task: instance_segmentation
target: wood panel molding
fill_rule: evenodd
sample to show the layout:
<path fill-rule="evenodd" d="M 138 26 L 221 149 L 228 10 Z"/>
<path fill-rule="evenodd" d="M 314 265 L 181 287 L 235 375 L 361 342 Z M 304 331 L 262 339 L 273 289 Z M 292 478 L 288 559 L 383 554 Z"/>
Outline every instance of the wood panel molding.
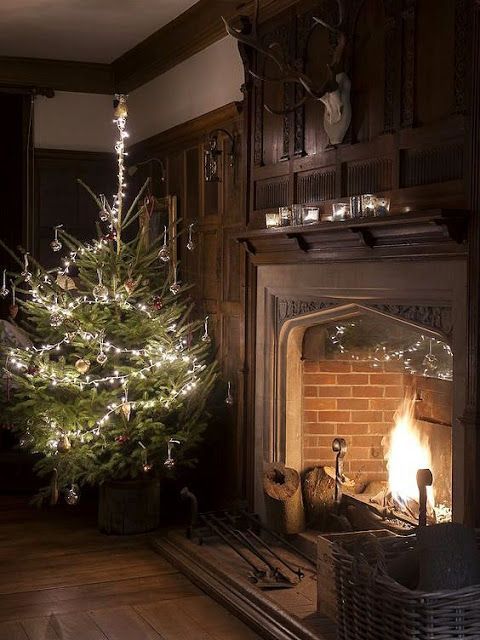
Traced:
<path fill-rule="evenodd" d="M 39 86 L 50 87 L 55 90 L 64 91 L 109 94 L 114 93 L 114 80 L 111 65 L 106 64 L 78 62 L 57 60 L 0 56 L 0 85 L 8 86 L 33 87 Z"/>
<path fill-rule="evenodd" d="M 242 103 L 232 102 L 222 107 L 146 139 L 134 144 L 129 148 L 129 152 L 131 159 L 141 158 L 147 156 L 153 151 L 157 152 L 161 150 L 166 153 L 176 148 L 180 148 L 189 143 L 204 137 L 206 132 L 226 123 L 240 118 L 242 111 Z"/>

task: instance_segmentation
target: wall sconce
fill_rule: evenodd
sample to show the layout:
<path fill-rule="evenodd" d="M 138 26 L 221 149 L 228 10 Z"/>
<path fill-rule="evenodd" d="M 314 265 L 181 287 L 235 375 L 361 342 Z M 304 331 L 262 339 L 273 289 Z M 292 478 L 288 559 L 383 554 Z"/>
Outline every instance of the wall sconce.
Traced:
<path fill-rule="evenodd" d="M 222 154 L 222 150 L 218 148 L 218 133 L 224 133 L 229 138 L 230 144 L 230 148 L 228 154 L 229 166 L 234 168 L 235 154 L 235 138 L 229 131 L 219 128 L 210 132 L 208 136 L 208 148 L 204 152 L 204 160 L 205 182 L 220 182 L 218 161 L 219 158 Z"/>
<path fill-rule="evenodd" d="M 166 175 L 166 170 L 163 161 L 157 158 L 151 158 L 146 160 L 129 166 L 127 170 L 129 177 L 135 175 L 140 167 L 150 163 L 156 162 L 160 164 L 161 170 L 161 176 L 160 181 L 165 183 Z"/>

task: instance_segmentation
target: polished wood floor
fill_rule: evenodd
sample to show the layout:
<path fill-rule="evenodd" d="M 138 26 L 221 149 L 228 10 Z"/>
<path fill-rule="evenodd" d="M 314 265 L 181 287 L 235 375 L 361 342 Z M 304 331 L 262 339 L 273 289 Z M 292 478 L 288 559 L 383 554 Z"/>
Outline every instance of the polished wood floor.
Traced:
<path fill-rule="evenodd" d="M 104 536 L 97 532 L 93 518 L 73 509 L 59 508 L 46 512 L 34 510 L 18 501 L 0 497 L 0 640 L 258 640 L 258 636 L 237 619 L 203 593 L 149 547 L 147 536 L 137 536 L 125 538 Z"/>

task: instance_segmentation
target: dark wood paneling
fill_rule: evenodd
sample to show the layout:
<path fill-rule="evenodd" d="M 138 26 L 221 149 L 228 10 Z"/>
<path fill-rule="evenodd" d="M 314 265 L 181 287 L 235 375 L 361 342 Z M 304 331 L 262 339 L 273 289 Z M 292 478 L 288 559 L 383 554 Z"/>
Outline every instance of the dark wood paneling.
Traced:
<path fill-rule="evenodd" d="M 438 182 L 445 182 L 451 180 L 462 179 L 464 168 L 463 160 L 464 154 L 464 147 L 462 142 L 456 142 L 450 145 L 446 145 L 439 147 L 435 146 L 423 149 L 408 149 L 403 152 L 401 159 L 401 187 L 410 187 Z"/>
<path fill-rule="evenodd" d="M 455 2 L 451 0 L 420 0 L 418 4 L 417 15 L 416 60 L 415 88 L 416 102 L 416 115 L 415 119 L 417 124 L 428 123 L 447 118 L 454 110 L 456 98 L 454 89 L 455 77 Z"/>
<path fill-rule="evenodd" d="M 363 4 L 359 15 L 353 41 L 352 66 L 351 78 L 352 82 L 352 100 L 355 106 L 352 115 L 352 136 L 355 141 L 368 141 L 382 133 L 384 126 L 383 120 L 385 93 L 385 40 L 381 36 L 386 27 L 386 21 L 383 0 L 366 0 Z"/>
<path fill-rule="evenodd" d="M 281 83 L 260 84 L 247 81 L 244 131 L 250 131 L 247 170 L 249 200 L 246 215 L 249 231 L 243 239 L 250 254 L 247 266 L 248 281 L 246 342 L 248 375 L 246 390 L 248 447 L 246 459 L 252 474 L 255 426 L 254 402 L 255 394 L 256 269 L 258 265 L 344 259 L 352 261 L 364 259 L 382 261 L 394 256 L 411 259 L 416 257 L 466 255 L 468 246 L 447 235 L 442 222 L 423 220 L 429 209 L 479 209 L 479 135 L 480 91 L 478 86 L 480 3 L 476 0 L 352 0 L 344 3 L 349 45 L 346 52 L 346 71 L 352 81 L 352 124 L 341 145 L 330 145 L 323 129 L 324 106 L 310 99 L 302 112 L 287 118 L 266 113 L 262 103 L 268 101 L 277 107 L 285 104 L 288 91 Z M 392 199 L 392 213 L 418 212 L 420 226 L 400 242 L 395 231 L 363 233 L 361 229 L 344 230 L 338 237 L 338 249 L 332 247 L 333 237 L 322 235 L 316 241 L 302 233 L 282 228 L 269 236 L 265 228 L 265 211 L 283 204 L 318 203 L 323 213 L 330 213 L 332 200 L 368 192 L 384 193 Z M 335 20 L 336 2 L 299 0 L 295 8 L 282 11 L 259 28 L 265 43 L 280 40 L 296 43 L 295 60 L 320 85 L 325 75 L 325 65 L 336 39 L 319 27 L 307 46 L 307 60 L 303 59 L 306 27 L 314 12 L 327 20 Z M 471 259 L 471 295 L 475 303 L 472 318 L 470 393 L 473 404 L 465 422 L 470 427 L 469 448 L 477 453 L 468 460 L 468 468 L 478 468 L 480 419 L 478 362 L 479 354 L 478 250 L 480 232 L 476 215 L 474 255 Z M 480 495 L 480 473 L 472 474 L 465 493 L 471 508 L 475 504 L 474 495 Z M 475 140 L 470 139 L 468 112 L 470 75 L 475 74 L 473 111 Z M 471 7 L 475 6 L 475 41 L 470 44 Z M 472 142 L 471 160 L 466 160 L 465 141 Z M 471 169 L 471 206 L 467 186 L 469 165 Z M 473 70 L 468 69 L 472 47 L 475 53 Z M 252 66 L 261 71 L 261 60 L 255 59 Z M 285 161 L 286 131 L 289 155 Z"/>
<path fill-rule="evenodd" d="M 279 207 L 288 205 L 289 201 L 289 176 L 283 176 L 283 177 L 260 181 L 256 182 L 255 189 L 255 209 L 263 209 Z"/>
<path fill-rule="evenodd" d="M 244 248 L 234 239 L 245 229 L 244 210 L 245 199 L 242 156 L 242 119 L 237 105 L 232 104 L 158 135 L 133 147 L 130 154 L 137 160 L 149 157 L 161 158 L 167 166 L 167 180 L 162 186 L 162 192 L 177 196 L 179 203 L 180 232 L 186 232 L 190 223 L 196 222 L 194 237 L 196 248 L 191 252 L 186 250 L 186 233 L 180 236 L 180 248 L 182 279 L 192 285 L 191 294 L 196 303 L 196 312 L 200 318 L 207 313 L 210 317 L 210 330 L 221 373 L 218 391 L 225 412 L 218 419 L 225 434 L 225 451 L 219 464 L 224 466 L 225 492 L 238 495 L 245 490 L 246 480 L 243 465 L 246 458 L 243 449 L 245 445 L 243 425 L 244 417 L 244 360 L 245 346 L 244 335 L 245 257 Z M 205 183 L 203 169 L 203 153 L 209 132 L 221 126 L 235 135 L 237 153 L 232 168 L 226 152 L 229 144 L 224 135 L 219 134 L 219 148 L 223 150 L 219 168 L 220 182 Z M 235 404 L 227 410 L 223 404 L 229 379 L 231 381 Z M 153 188 L 159 191 L 159 185 L 153 184 Z"/>
<path fill-rule="evenodd" d="M 51 251 L 49 245 L 53 237 L 52 227 L 58 224 L 63 224 L 66 230 L 80 240 L 87 241 L 96 235 L 95 224 L 98 219 L 98 209 L 92 198 L 78 182 L 78 178 L 87 184 L 96 193 L 110 194 L 114 192 L 115 178 L 115 168 L 113 154 L 92 152 L 37 149 L 35 153 L 35 212 L 38 240 L 35 252 L 42 264 L 52 266 L 57 264 L 58 256 Z"/>

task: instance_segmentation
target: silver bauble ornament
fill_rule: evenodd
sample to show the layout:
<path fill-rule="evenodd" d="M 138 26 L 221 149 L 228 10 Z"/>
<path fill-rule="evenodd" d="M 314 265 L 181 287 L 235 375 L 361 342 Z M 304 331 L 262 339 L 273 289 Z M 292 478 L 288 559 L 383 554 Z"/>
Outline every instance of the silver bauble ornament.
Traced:
<path fill-rule="evenodd" d="M 53 327 L 58 327 L 62 325 L 64 320 L 62 314 L 55 312 L 50 316 L 50 325 Z"/>
<path fill-rule="evenodd" d="M 177 295 L 179 292 L 181 288 L 180 284 L 178 282 L 174 282 L 170 287 L 170 290 L 173 295 Z"/>
<path fill-rule="evenodd" d="M 438 358 L 434 355 L 432 353 L 428 353 L 424 358 L 422 362 L 426 369 L 433 371 L 437 369 L 438 367 Z"/>
<path fill-rule="evenodd" d="M 102 351 L 98 354 L 98 355 L 96 359 L 99 364 L 101 365 L 105 364 L 108 358 L 106 354 Z"/>
<path fill-rule="evenodd" d="M 5 298 L 9 295 L 9 289 L 4 286 L 3 285 L 0 289 L 0 297 Z"/>
<path fill-rule="evenodd" d="M 51 249 L 55 252 L 59 252 L 62 248 L 63 246 L 61 242 L 56 238 L 50 244 Z"/>
<path fill-rule="evenodd" d="M 167 245 L 163 245 L 159 251 L 158 256 L 161 261 L 165 263 L 169 262 L 171 258 L 170 253 L 170 251 Z"/>
<path fill-rule="evenodd" d="M 97 284 L 93 289 L 93 293 L 94 297 L 98 300 L 106 300 L 108 297 L 108 289 L 102 284 Z"/>
<path fill-rule="evenodd" d="M 109 217 L 108 211 L 105 209 L 101 209 L 99 213 L 99 217 L 102 222 L 104 222 L 108 221 Z"/>
<path fill-rule="evenodd" d="M 80 490 L 77 484 L 72 484 L 68 490 L 66 491 L 65 498 L 66 503 L 71 506 L 75 506 L 79 502 L 80 496 Z"/>
<path fill-rule="evenodd" d="M 194 240 L 189 240 L 186 246 L 189 251 L 193 251 L 194 250 L 196 245 L 195 244 L 193 241 Z"/>
<path fill-rule="evenodd" d="M 143 466 L 143 471 L 146 473 L 150 472 L 152 470 L 153 466 L 153 465 L 149 463 L 145 463 Z"/>

